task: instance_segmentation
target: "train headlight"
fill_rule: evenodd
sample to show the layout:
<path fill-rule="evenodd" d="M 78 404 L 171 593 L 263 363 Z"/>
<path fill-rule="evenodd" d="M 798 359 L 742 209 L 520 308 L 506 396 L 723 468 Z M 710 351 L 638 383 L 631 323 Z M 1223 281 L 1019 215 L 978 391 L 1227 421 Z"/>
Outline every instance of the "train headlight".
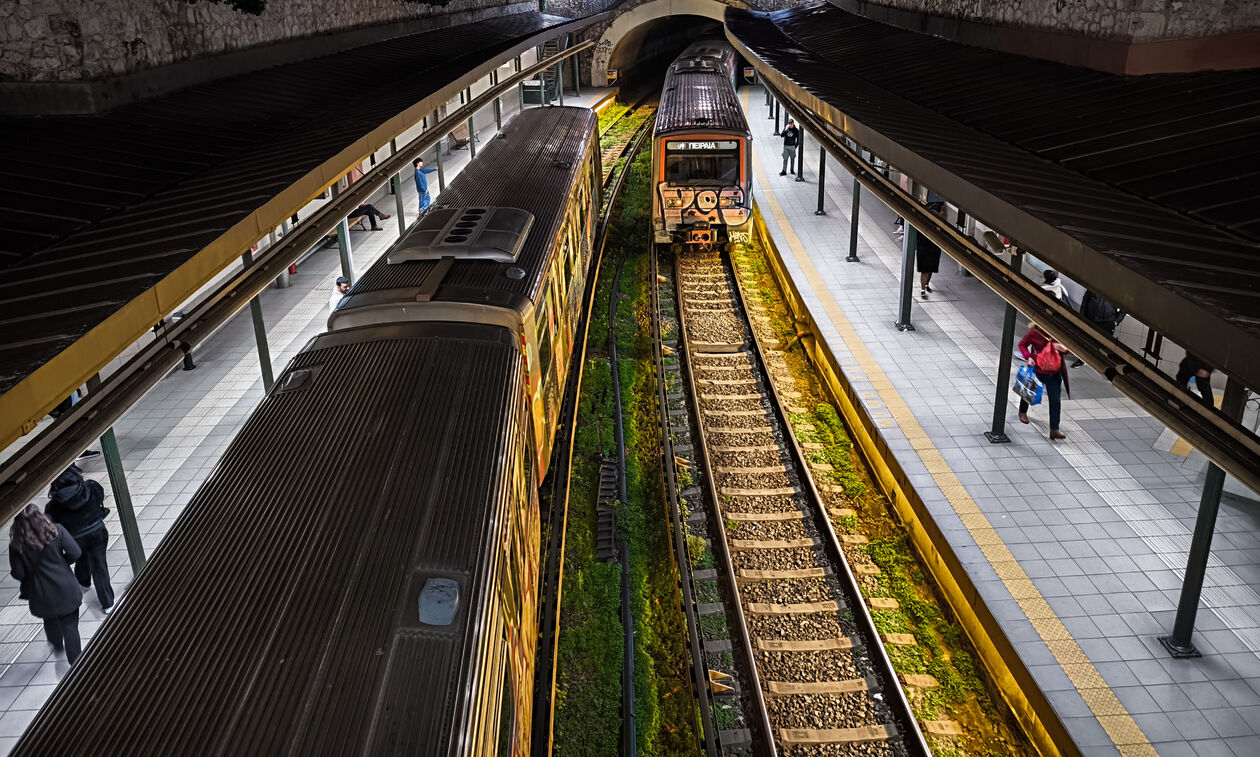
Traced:
<path fill-rule="evenodd" d="M 665 206 L 668 208 L 676 209 L 684 207 L 686 203 L 685 200 L 679 197 L 668 197 L 665 201 Z"/>
<path fill-rule="evenodd" d="M 720 206 L 724 208 L 740 207 L 740 198 L 735 196 L 725 196 L 720 199 Z"/>

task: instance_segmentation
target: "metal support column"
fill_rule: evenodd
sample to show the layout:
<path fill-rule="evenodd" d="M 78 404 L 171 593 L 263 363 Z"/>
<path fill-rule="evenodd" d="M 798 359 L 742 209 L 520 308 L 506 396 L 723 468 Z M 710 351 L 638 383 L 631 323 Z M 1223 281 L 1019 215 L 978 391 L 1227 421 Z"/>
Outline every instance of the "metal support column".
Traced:
<path fill-rule="evenodd" d="M 859 219 L 861 188 L 861 184 L 855 177 L 853 181 L 851 216 L 851 224 L 849 248 L 849 252 L 846 258 L 846 262 L 860 262 L 857 250 L 858 237 L 859 231 Z"/>
<path fill-rule="evenodd" d="M 269 393 L 274 383 L 274 378 L 261 303 L 261 295 L 257 295 L 250 300 L 250 308 L 260 363 L 261 372 L 265 391 Z M 247 269 L 252 265 L 252 252 L 247 250 L 242 257 L 244 265 Z"/>
<path fill-rule="evenodd" d="M 285 269 L 277 277 L 275 281 L 276 288 L 281 289 L 290 287 L 289 270 Z M 278 235 L 274 229 L 269 235 L 269 246 L 274 246 L 283 235 Z M 286 220 L 283 225 L 284 233 L 287 234 L 288 224 Z"/>
<path fill-rule="evenodd" d="M 1017 312 L 1014 306 L 1008 303 L 1005 307 L 1003 331 L 1000 346 L 998 372 L 991 429 L 984 434 L 990 443 L 1009 443 L 1011 440 L 1005 432 L 1005 426 L 1009 396 L 1011 392 L 1010 385 L 1012 354 L 1014 349 Z M 1009 266 L 1018 275 L 1020 269 L 1022 252 L 1017 248 L 1013 248 Z"/>
<path fill-rule="evenodd" d="M 826 160 L 827 156 L 824 148 L 820 142 L 819 151 L 818 190 L 818 199 L 817 208 L 814 214 L 821 216 L 826 214 L 824 207 L 824 200 L 826 169 Z"/>
<path fill-rule="evenodd" d="M 896 328 L 900 331 L 911 331 L 915 330 L 911 322 L 911 305 L 913 298 L 912 293 L 916 251 L 917 247 L 917 230 L 907 221 L 904 226 L 903 247 L 903 264 L 900 299 L 899 316 L 895 324 Z"/>
<path fill-rule="evenodd" d="M 402 173 L 400 172 L 390 177 L 390 182 L 391 190 L 395 197 L 396 209 L 395 217 L 396 216 L 400 237 L 405 234 L 407 226 L 405 215 L 405 207 L 403 195 Z M 396 140 L 391 140 L 391 155 L 396 154 L 397 150 L 396 145 Z"/>
<path fill-rule="evenodd" d="M 336 228 L 342 274 L 346 278 L 353 284 L 355 279 L 353 269 L 347 219 L 342 217 Z M 335 199 L 341 192 L 340 179 L 332 185 L 332 195 Z"/>
<path fill-rule="evenodd" d="M 780 136 L 780 103 L 776 100 L 774 104 L 774 113 L 773 117 L 775 122 L 773 135 Z"/>
<path fill-rule="evenodd" d="M 496 130 L 502 130 L 502 100 L 501 96 L 496 96 L 493 103 L 494 113 L 496 125 Z M 491 80 L 492 86 L 496 86 L 499 82 L 497 69 L 491 72 Z"/>
<path fill-rule="evenodd" d="M 111 426 L 100 438 L 102 452 L 105 462 L 111 489 L 123 534 L 134 578 L 145 566 L 146 558 L 142 541 L 114 430 Z M 89 393 L 97 391 L 101 382 L 99 373 L 87 382 Z"/>
<path fill-rule="evenodd" d="M 556 77 L 557 85 L 558 105 L 563 108 L 564 105 L 564 94 L 563 90 L 564 78 L 564 59 L 562 59 L 556 63 Z"/>
<path fill-rule="evenodd" d="M 1192 540 L 1172 635 L 1158 637 L 1173 658 L 1201 657 L 1201 653 L 1192 642 L 1195 623 L 1226 475 L 1215 463 L 1209 462 Z M 1242 384 L 1231 376 L 1226 385 L 1221 411 L 1233 421 L 1241 419 L 1247 394 Z"/>
<path fill-rule="evenodd" d="M 803 170 L 805 146 L 806 146 L 806 133 L 803 128 L 798 128 L 799 142 L 796 157 L 796 171 L 797 175 L 795 181 L 800 182 L 804 182 Z"/>
<path fill-rule="evenodd" d="M 519 110 L 522 111 L 525 109 L 524 82 L 522 81 L 518 86 L 518 93 L 520 101 Z M 519 74 L 522 70 L 521 56 L 517 55 L 514 61 L 515 72 Z"/>

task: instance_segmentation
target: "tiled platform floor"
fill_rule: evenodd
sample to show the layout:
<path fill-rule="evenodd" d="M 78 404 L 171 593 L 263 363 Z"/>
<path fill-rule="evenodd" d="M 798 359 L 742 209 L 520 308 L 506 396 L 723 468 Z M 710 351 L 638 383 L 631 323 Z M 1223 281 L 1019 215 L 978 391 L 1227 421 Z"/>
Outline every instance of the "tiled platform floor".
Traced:
<path fill-rule="evenodd" d="M 196 371 L 174 371 L 114 425 L 146 553 L 151 555 L 185 505 L 212 470 L 225 449 L 264 394 L 251 318 L 247 308 L 195 352 Z M 41 621 L 30 615 L 26 601 L 18 599 L 18 584 L 5 570 L 0 578 L 0 754 L 7 753 L 68 669 L 64 654 L 54 655 L 43 634 Z M 261 296 L 274 370 L 278 373 L 311 337 L 325 330 L 330 296 L 340 267 L 336 246 L 321 250 L 303 263 L 287 289 L 270 288 Z M 394 218 L 381 222 L 382 232 L 351 231 L 355 271 L 362 272 L 398 238 L 398 224 Z M 108 554 L 116 594 L 121 598 L 133 575 L 115 511 L 106 519 L 111 538 Z M 80 631 L 86 646 L 105 618 L 93 589 L 85 594 L 80 616 Z M 103 460 L 98 457 L 81 464 L 87 476 L 99 480 L 106 489 L 107 507 L 115 510 Z M 443 157 L 448 182 L 470 161 L 467 149 Z M 413 180 L 402 181 L 408 221 L 414 221 L 418 201 Z M 581 97 L 566 95 L 565 104 L 591 106 L 608 92 L 602 90 L 584 90 Z M 396 205 L 385 189 L 373 203 L 391 216 Z M 505 119 L 516 113 L 516 97 L 505 96 Z M 436 174 L 428 176 L 434 202 L 439 201 Z M 494 135 L 493 121 L 480 131 L 483 142 Z"/>
<path fill-rule="evenodd" d="M 1202 484 L 1183 458 L 1155 448 L 1163 427 L 1085 366 L 1071 371 L 1072 398 L 1063 402 L 1065 442 L 1049 442 L 1045 407 L 1033 408 L 1031 426 L 1018 423 L 1013 402 L 1006 421 L 1011 444 L 993 445 L 981 434 L 990 427 L 1004 305 L 997 296 L 946 257 L 932 284 L 938 292 L 921 301 L 916 281 L 912 333 L 895 330 L 902 248 L 892 237 L 894 214 L 866 193 L 861 200 L 859 263 L 847 263 L 852 178 L 829 159 L 824 217 L 816 216 L 818 145 L 807 139 L 804 183 L 778 176 L 781 149 L 759 88 L 743 96 L 756 143 L 754 190 L 766 221 L 790 271 L 831 346 L 897 456 L 1019 652 L 1086 755 L 1141 754 L 1152 744 L 1161 755 L 1260 755 L 1260 597 L 1253 588 L 1260 579 L 1260 506 L 1240 501 L 1222 503 L 1195 640 L 1206 655 L 1196 660 L 1171 660 L 1155 638 L 1171 630 Z M 959 496 L 948 498 L 922 458 L 924 445 L 909 439 L 922 433 L 945 462 L 1015 559 L 1002 572 L 1022 570 L 1106 683 L 1089 690 L 1079 668 L 1065 669 L 1064 643 L 1048 645 L 1034 624 L 984 554 L 956 511 Z M 1133 720 L 1110 716 L 1107 730 L 1087 703 L 1106 696 L 1108 686 Z M 917 429 L 897 424 L 888 401 L 907 405 Z M 891 391 L 873 380 L 879 374 L 891 381 Z"/>

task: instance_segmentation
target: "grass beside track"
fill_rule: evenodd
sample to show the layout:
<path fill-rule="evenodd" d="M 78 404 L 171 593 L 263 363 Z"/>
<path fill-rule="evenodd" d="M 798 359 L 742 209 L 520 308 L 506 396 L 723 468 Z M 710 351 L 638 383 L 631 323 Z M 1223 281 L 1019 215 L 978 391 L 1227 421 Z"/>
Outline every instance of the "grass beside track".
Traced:
<path fill-rule="evenodd" d="M 613 428 L 615 408 L 608 357 L 608 304 L 618 260 L 625 260 L 617 304 L 616 329 L 624 420 L 628 501 L 617 507 L 618 535 L 629 540 L 631 601 L 635 624 L 635 706 L 639 755 L 697 755 L 696 707 L 688 689 L 689 662 L 686 649 L 685 624 L 679 610 L 667 515 L 661 484 L 659 426 L 651 348 L 648 276 L 650 245 L 650 150 L 629 163 L 626 186 L 616 208 L 594 304 L 578 412 L 569 513 L 557 676 L 555 752 L 563 757 L 613 755 L 619 753 L 622 637 L 619 609 L 620 566 L 600 564 L 595 556 L 596 504 L 600 458 L 616 454 Z"/>

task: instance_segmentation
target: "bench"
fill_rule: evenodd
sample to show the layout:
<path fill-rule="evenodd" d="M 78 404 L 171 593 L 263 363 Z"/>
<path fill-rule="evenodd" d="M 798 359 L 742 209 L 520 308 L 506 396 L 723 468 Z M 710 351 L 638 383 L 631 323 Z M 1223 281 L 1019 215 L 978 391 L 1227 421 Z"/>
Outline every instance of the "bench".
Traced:
<path fill-rule="evenodd" d="M 469 129 L 467 123 L 463 122 L 452 129 L 450 135 L 451 149 L 462 149 L 468 146 L 469 140 Z M 475 131 L 472 138 L 477 139 Z"/>

